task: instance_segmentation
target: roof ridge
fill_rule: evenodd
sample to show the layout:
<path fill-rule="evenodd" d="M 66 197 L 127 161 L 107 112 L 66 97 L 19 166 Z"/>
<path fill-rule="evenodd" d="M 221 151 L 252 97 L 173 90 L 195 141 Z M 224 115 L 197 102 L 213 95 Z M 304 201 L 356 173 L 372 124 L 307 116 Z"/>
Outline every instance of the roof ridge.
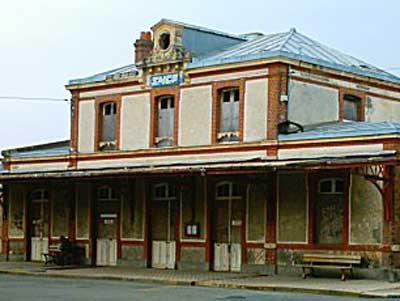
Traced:
<path fill-rule="evenodd" d="M 166 18 L 162 18 L 156 25 L 163 22 L 168 23 L 170 23 L 178 25 L 189 28 L 195 30 L 206 32 L 210 33 L 211 34 L 223 36 L 243 41 L 247 41 L 249 40 L 236 34 L 234 34 L 218 30 L 216 30 L 206 27 L 190 24 L 184 22 L 178 21 L 171 19 Z"/>
<path fill-rule="evenodd" d="M 278 48 L 282 51 L 285 46 L 288 42 L 293 36 L 296 32 L 297 34 L 297 32 L 294 28 L 292 29 L 288 32 L 284 32 L 289 35 L 287 37 L 284 41 L 283 41 L 281 46 Z"/>

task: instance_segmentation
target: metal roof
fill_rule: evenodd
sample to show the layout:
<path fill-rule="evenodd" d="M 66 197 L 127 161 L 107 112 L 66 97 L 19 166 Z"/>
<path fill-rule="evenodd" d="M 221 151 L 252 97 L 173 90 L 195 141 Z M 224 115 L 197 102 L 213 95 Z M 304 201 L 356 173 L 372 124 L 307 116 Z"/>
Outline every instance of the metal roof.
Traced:
<path fill-rule="evenodd" d="M 264 58 L 279 57 L 285 57 L 344 71 L 394 82 L 400 83 L 400 78 L 363 61 L 333 49 L 322 44 L 298 32 L 294 29 L 289 30 L 291 31 L 262 36 L 237 45 L 213 55 L 200 58 L 187 65 L 187 69 L 192 69 L 200 67 L 252 60 Z"/>
<path fill-rule="evenodd" d="M 2 153 L 4 157 L 18 158 L 37 157 L 46 157 L 57 156 L 68 155 L 70 152 L 70 140 L 61 141 L 44 144 L 25 147 L 7 150 L 4 150 Z"/>
<path fill-rule="evenodd" d="M 180 26 L 197 31 L 204 32 L 212 34 L 221 36 L 235 39 L 241 41 L 247 41 L 247 40 L 246 36 L 241 35 L 237 35 L 220 31 L 200 26 L 190 24 L 174 20 L 163 18 L 160 22 L 155 25 L 163 23 L 174 24 Z"/>
<path fill-rule="evenodd" d="M 375 135 L 396 134 L 400 134 L 400 122 L 390 122 L 386 121 L 382 122 L 356 122 L 345 121 L 341 122 L 336 122 L 317 125 L 313 126 L 305 127 L 304 132 L 300 132 L 286 135 L 280 134 L 278 138 L 279 141 L 295 141 L 299 140 L 322 139 L 346 137 L 369 136 Z"/>
<path fill-rule="evenodd" d="M 193 41 L 197 31 L 199 42 L 205 33 L 221 37 L 237 43 L 236 45 L 226 48 L 220 46 L 221 42 L 217 39 L 208 39 L 204 42 L 210 43 L 203 55 L 199 52 L 200 57 L 195 57 L 192 62 L 187 65 L 185 69 L 193 69 L 201 67 L 269 58 L 282 57 L 310 63 L 323 66 L 330 68 L 360 75 L 379 79 L 396 83 L 400 83 L 400 78 L 394 75 L 365 62 L 324 45 L 300 33 L 293 29 L 287 32 L 265 35 L 260 34 L 240 35 L 234 35 L 211 29 L 166 19 L 162 19 L 158 24 L 165 22 L 182 26 L 191 30 L 190 37 Z M 120 78 L 125 76 L 136 75 L 138 71 L 134 63 L 122 67 L 83 78 L 70 80 L 69 85 L 99 82 L 115 77 Z M 193 49 L 195 55 L 197 49 Z"/>
<path fill-rule="evenodd" d="M 109 78 L 114 76 L 119 77 L 134 75 L 138 74 L 138 69 L 137 69 L 135 64 L 131 64 L 125 66 L 114 69 L 100 73 L 87 77 L 77 79 L 69 80 L 68 84 L 70 85 L 81 84 L 99 82 L 104 81 Z"/>

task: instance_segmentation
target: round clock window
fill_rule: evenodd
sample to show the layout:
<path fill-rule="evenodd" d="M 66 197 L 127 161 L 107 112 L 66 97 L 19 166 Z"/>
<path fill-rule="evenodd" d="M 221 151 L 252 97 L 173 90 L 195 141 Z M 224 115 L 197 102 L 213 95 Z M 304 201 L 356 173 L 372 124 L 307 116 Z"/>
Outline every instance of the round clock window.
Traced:
<path fill-rule="evenodd" d="M 159 45 L 162 50 L 167 50 L 170 45 L 170 33 L 166 32 L 165 32 L 161 34 L 159 38 Z"/>

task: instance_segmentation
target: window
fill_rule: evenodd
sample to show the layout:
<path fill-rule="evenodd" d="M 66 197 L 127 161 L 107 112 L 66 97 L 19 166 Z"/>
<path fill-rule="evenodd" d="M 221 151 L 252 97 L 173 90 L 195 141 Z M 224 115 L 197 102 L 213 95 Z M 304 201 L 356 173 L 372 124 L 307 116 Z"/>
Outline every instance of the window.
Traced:
<path fill-rule="evenodd" d="M 39 189 L 32 192 L 32 200 L 33 202 L 37 202 L 48 201 L 49 195 L 48 190 L 44 189 Z"/>
<path fill-rule="evenodd" d="M 116 120 L 117 108 L 115 102 L 109 102 L 101 105 L 101 134 L 100 138 L 99 147 L 102 150 L 111 150 L 115 149 L 116 143 Z"/>
<path fill-rule="evenodd" d="M 343 194 L 344 192 L 344 181 L 341 179 L 324 179 L 319 182 L 319 193 L 322 194 Z"/>
<path fill-rule="evenodd" d="M 158 98 L 158 130 L 156 140 L 156 146 L 160 147 L 173 145 L 174 141 L 173 136 L 174 138 L 174 109 L 175 105 L 173 96 L 162 96 Z"/>
<path fill-rule="evenodd" d="M 166 200 L 175 199 L 176 197 L 175 188 L 167 183 L 162 183 L 160 184 L 156 185 L 155 184 L 153 194 L 154 192 L 154 199 L 157 200 Z"/>
<path fill-rule="evenodd" d="M 108 186 L 104 186 L 97 189 L 97 196 L 98 200 L 103 201 L 109 201 L 116 200 L 116 195 L 114 189 Z"/>
<path fill-rule="evenodd" d="M 360 113 L 361 109 L 361 99 L 358 97 L 350 94 L 346 94 L 343 98 L 343 120 L 360 121 L 361 119 Z"/>
<path fill-rule="evenodd" d="M 169 48 L 170 44 L 170 33 L 166 32 L 165 32 L 161 34 L 159 40 L 159 45 L 162 50 L 165 50 Z"/>
<path fill-rule="evenodd" d="M 238 88 L 232 88 L 228 89 L 223 89 L 220 94 L 220 121 L 219 128 L 218 141 L 222 142 L 229 141 L 238 141 L 239 135 L 239 115 L 240 105 L 239 107 L 240 99 L 240 93 Z"/>
<path fill-rule="evenodd" d="M 241 197 L 239 187 L 239 185 L 235 183 L 229 182 L 223 182 L 216 185 L 216 196 L 218 199 L 231 198 L 239 198 Z"/>

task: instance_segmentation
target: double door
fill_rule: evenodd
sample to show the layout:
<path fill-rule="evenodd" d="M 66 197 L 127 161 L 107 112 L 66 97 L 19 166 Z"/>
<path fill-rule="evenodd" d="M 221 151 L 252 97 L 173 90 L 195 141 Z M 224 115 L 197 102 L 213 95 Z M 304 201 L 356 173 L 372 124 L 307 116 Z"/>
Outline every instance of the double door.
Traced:
<path fill-rule="evenodd" d="M 215 201 L 214 211 L 213 232 L 213 259 L 214 257 L 213 267 L 214 271 L 227 271 L 240 272 L 242 261 L 242 245 L 243 217 L 243 211 L 244 209 L 242 197 L 229 195 L 224 197 L 217 197 Z"/>
<path fill-rule="evenodd" d="M 152 260 L 151 264 L 153 268 L 164 269 L 175 269 L 176 261 L 176 212 L 177 208 L 176 203 L 176 199 L 158 200 L 157 199 L 152 201 L 152 206 L 151 210 L 152 216 L 151 234 L 152 242 Z"/>

